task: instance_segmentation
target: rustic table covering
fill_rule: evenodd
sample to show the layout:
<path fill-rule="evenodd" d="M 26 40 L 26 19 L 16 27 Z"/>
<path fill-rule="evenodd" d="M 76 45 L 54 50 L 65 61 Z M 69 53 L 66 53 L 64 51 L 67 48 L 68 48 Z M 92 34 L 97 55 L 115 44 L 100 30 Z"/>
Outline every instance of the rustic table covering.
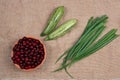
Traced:
<path fill-rule="evenodd" d="M 107 28 L 105 31 L 105 33 L 111 29 L 113 28 L 117 28 L 118 30 L 118 34 L 120 34 L 120 0 L 0 0 L 0 80 L 65 80 L 72 79 L 63 71 L 55 73 L 51 73 L 51 71 L 55 70 L 59 66 L 61 62 L 55 65 L 56 64 L 54 64 L 56 60 L 63 52 L 69 48 L 77 41 L 79 37 L 82 33 L 85 27 L 88 20 L 91 16 L 100 16 L 104 14 L 106 14 L 109 16 L 109 20 L 107 24 Z M 77 80 L 85 79 L 86 80 L 120 80 L 120 38 L 117 38 L 117 39 L 99 51 L 92 55 L 88 57 L 73 65 L 69 70 Z M 45 62 L 39 69 L 28 72 L 23 71 L 16 68 L 13 64 L 11 60 L 10 55 L 12 48 L 14 44 L 18 39 L 23 37 L 24 36 L 32 36 L 39 39 L 44 42 L 45 45 L 47 50 L 47 57 Z M 44 37 L 40 37 L 40 34 L 43 30 L 44 29 L 47 22 L 49 16 L 53 9 L 61 5 L 65 6 L 65 12 L 64 16 L 58 25 L 71 18 L 76 18 L 78 19 L 78 23 L 69 33 L 62 37 L 56 40 L 50 41 L 44 41 Z"/>

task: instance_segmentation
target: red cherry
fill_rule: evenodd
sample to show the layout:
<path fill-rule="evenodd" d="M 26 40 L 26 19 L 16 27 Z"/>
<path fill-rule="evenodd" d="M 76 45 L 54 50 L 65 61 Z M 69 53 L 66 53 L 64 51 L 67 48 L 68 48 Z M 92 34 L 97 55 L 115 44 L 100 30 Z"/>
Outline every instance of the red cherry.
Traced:
<path fill-rule="evenodd" d="M 18 55 L 21 53 L 19 52 L 15 53 Z"/>
<path fill-rule="evenodd" d="M 20 62 L 20 59 L 19 58 L 15 59 L 18 61 L 16 62 Z"/>
<path fill-rule="evenodd" d="M 27 58 L 25 58 L 26 63 L 29 59 Z"/>

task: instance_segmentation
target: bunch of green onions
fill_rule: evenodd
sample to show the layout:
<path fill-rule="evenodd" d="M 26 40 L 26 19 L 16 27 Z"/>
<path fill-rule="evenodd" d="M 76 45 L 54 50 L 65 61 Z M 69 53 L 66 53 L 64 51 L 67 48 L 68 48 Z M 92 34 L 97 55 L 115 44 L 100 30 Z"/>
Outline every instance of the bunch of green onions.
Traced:
<path fill-rule="evenodd" d="M 104 16 L 93 18 L 95 17 L 91 17 L 88 22 L 86 27 L 83 33 L 79 39 L 71 48 L 66 51 L 57 59 L 56 64 L 62 57 L 63 59 L 63 61 L 60 67 L 60 68 L 57 69 L 53 72 L 56 72 L 64 69 L 67 74 L 71 77 L 73 78 L 71 74 L 68 74 L 70 73 L 66 70 L 74 63 L 75 63 L 80 60 L 94 53 L 99 50 L 105 46 L 113 40 L 119 36 L 119 35 L 116 34 L 117 29 L 113 29 L 111 30 L 102 37 L 99 40 L 98 38 L 105 29 L 106 27 L 105 25 L 107 21 L 108 17 L 106 15 L 102 15 Z"/>

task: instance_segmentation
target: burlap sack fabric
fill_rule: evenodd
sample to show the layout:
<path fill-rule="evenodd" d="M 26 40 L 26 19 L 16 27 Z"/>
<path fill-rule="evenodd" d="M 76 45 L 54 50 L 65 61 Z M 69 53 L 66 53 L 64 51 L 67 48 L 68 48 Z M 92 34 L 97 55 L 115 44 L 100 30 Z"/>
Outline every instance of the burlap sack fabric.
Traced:
<path fill-rule="evenodd" d="M 54 64 L 56 60 L 62 53 L 73 45 L 78 39 L 85 27 L 88 20 L 91 16 L 100 16 L 104 14 L 106 14 L 109 16 L 109 20 L 107 24 L 107 28 L 105 31 L 105 33 L 111 29 L 113 28 L 117 28 L 118 30 L 118 34 L 120 34 L 120 0 L 0 0 L 0 79 L 3 80 L 14 80 L 12 79 L 19 80 L 38 80 L 42 79 L 49 80 L 66 80 L 70 79 L 68 75 L 63 71 L 55 73 L 51 73 L 51 71 L 55 70 L 59 65 L 61 62 L 57 63 L 59 64 Z M 117 39 L 99 51 L 75 64 L 69 69 L 69 72 L 73 74 L 74 77 L 78 80 L 84 79 L 87 80 L 118 80 L 120 79 L 120 38 L 117 38 Z M 46 47 L 47 51 L 47 58 L 44 64 L 39 69 L 28 72 L 23 71 L 16 68 L 13 64 L 10 58 L 10 54 L 12 50 L 12 48 L 14 44 L 18 39 L 23 37 L 24 36 L 32 36 L 39 39 L 43 41 Z M 44 29 L 47 22 L 49 16 L 53 9 L 61 5 L 65 6 L 65 12 L 64 16 L 58 25 L 71 18 L 75 18 L 78 19 L 78 23 L 69 33 L 62 37 L 56 40 L 46 42 L 43 37 L 40 37 L 40 34 L 43 30 Z"/>

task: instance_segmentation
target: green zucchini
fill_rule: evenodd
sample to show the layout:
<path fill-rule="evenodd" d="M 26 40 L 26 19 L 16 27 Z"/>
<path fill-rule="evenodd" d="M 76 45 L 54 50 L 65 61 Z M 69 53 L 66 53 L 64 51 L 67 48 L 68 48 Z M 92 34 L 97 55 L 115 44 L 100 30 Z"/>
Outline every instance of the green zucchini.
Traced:
<path fill-rule="evenodd" d="M 69 31 L 70 31 L 73 26 L 77 23 L 77 20 L 75 19 L 71 19 L 67 21 L 60 26 L 59 27 L 58 29 L 57 29 L 46 37 L 45 40 L 47 41 L 48 40 L 52 40 L 64 35 Z"/>
<path fill-rule="evenodd" d="M 56 8 L 53 13 L 50 17 L 47 25 L 43 32 L 42 31 L 41 36 L 44 36 L 50 34 L 55 28 L 62 17 L 64 13 L 64 6 L 60 6 Z"/>

